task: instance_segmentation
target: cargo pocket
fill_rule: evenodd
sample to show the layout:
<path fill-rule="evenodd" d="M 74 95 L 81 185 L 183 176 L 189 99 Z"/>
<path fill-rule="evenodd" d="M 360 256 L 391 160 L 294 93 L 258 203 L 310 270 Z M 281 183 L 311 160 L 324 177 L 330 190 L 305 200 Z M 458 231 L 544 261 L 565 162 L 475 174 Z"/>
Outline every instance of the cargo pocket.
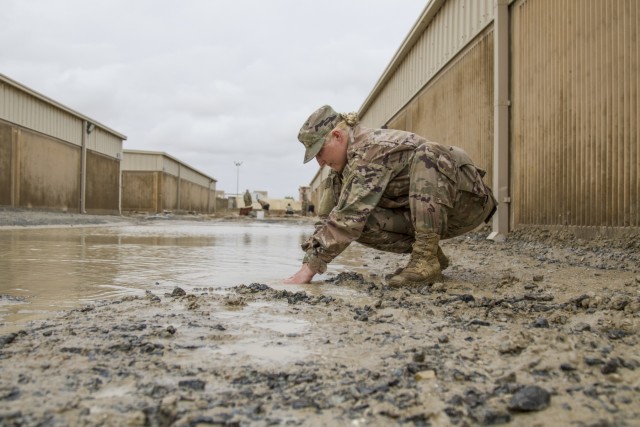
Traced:
<path fill-rule="evenodd" d="M 484 205 L 488 199 L 488 195 L 482 180 L 482 175 L 479 169 L 478 169 L 472 164 L 464 164 L 459 169 L 458 182 L 457 184 L 458 194 L 456 199 L 465 198 L 470 199 L 479 204 Z"/>
<path fill-rule="evenodd" d="M 438 156 L 436 164 L 439 173 L 438 176 L 438 184 L 437 199 L 438 203 L 445 205 L 450 208 L 454 207 L 454 202 L 456 198 L 456 189 L 459 179 L 459 172 L 457 167 L 450 157 L 441 154 Z"/>

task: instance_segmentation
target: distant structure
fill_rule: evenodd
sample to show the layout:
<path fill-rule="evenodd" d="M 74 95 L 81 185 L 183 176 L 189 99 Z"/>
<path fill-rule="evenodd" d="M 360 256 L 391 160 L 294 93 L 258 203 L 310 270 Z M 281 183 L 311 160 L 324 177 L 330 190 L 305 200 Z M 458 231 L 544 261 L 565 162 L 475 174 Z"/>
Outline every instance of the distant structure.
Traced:
<path fill-rule="evenodd" d="M 125 136 L 79 113 L 0 74 L 0 206 L 20 208 L 99 214 L 119 214 L 123 211 L 215 213 L 216 180 L 165 153 L 122 149 Z"/>
<path fill-rule="evenodd" d="M 120 214 L 120 178 L 123 144 L 126 136 L 27 87 L 0 73 L 0 206 L 19 208 L 99 214 Z"/>
<path fill-rule="evenodd" d="M 202 173 L 190 166 L 164 152 L 160 152 L 136 150 L 124 150 L 122 173 L 123 181 L 122 210 L 127 211 L 138 211 L 160 213 L 167 211 L 178 213 L 199 213 L 210 214 L 216 212 L 216 179 Z"/>
<path fill-rule="evenodd" d="M 310 200 L 310 187 L 306 186 L 302 186 L 298 188 L 299 194 L 299 199 L 301 204 L 301 208 L 300 213 L 303 216 L 307 216 Z"/>

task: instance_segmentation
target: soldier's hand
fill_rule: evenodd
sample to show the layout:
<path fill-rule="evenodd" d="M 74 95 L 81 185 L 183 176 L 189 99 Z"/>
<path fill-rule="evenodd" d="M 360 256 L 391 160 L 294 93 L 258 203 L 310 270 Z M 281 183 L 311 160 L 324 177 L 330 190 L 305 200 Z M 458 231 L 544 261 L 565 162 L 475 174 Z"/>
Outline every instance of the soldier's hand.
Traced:
<path fill-rule="evenodd" d="M 282 281 L 285 284 L 307 284 L 311 282 L 311 280 L 315 274 L 308 266 L 307 264 L 303 264 L 299 271 L 290 277 Z"/>

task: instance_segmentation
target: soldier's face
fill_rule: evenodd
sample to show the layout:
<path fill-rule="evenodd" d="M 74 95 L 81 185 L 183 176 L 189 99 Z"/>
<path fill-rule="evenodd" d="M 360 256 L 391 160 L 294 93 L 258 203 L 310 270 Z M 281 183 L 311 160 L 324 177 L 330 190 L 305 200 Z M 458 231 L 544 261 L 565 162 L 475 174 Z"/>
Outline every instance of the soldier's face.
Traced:
<path fill-rule="evenodd" d="M 342 172 L 347 162 L 347 144 L 346 135 L 338 131 L 333 130 L 329 138 L 325 143 L 320 151 L 316 156 L 316 159 L 321 167 L 327 166 L 338 172 Z"/>

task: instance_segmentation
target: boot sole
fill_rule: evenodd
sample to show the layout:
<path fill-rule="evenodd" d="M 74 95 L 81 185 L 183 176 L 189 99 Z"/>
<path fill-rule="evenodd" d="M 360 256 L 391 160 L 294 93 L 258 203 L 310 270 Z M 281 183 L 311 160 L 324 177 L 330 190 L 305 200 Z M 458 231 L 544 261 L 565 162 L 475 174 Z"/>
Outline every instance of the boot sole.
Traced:
<path fill-rule="evenodd" d="M 442 280 L 443 275 L 440 273 L 435 277 L 431 279 L 404 279 L 401 281 L 394 281 L 395 276 L 388 280 L 387 284 L 391 287 L 395 288 L 399 288 L 407 286 L 409 287 L 422 286 L 433 284 L 439 280 Z"/>

